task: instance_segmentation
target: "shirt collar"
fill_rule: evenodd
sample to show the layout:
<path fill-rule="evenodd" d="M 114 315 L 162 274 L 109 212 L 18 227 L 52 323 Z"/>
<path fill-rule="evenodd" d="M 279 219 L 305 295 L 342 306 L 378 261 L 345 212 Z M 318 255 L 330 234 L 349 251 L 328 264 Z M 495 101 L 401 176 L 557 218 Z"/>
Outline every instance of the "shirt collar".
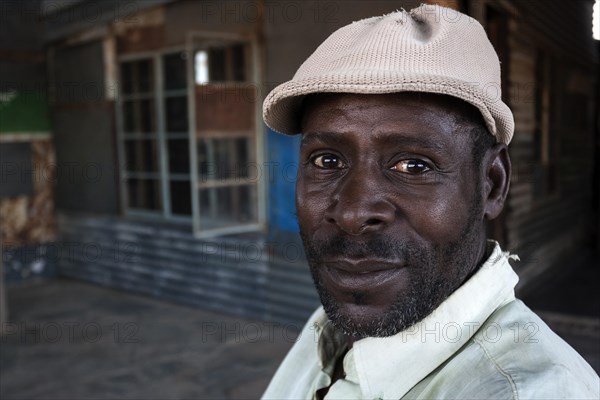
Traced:
<path fill-rule="evenodd" d="M 326 369 L 345 349 L 347 347 L 346 343 L 346 339 L 344 335 L 333 327 L 333 324 L 327 319 L 322 327 L 323 331 L 318 342 L 318 355 L 321 369 Z"/>
<path fill-rule="evenodd" d="M 415 385 L 429 374 L 461 348 L 496 309 L 514 299 L 514 288 L 519 279 L 508 262 L 509 254 L 503 252 L 497 242 L 490 241 L 493 250 L 490 256 L 473 276 L 446 299 L 441 305 L 422 321 L 393 336 L 381 338 L 371 337 L 357 341 L 346 355 L 344 361 L 346 380 L 351 380 L 360 385 L 363 398 L 401 398 Z M 328 347 L 329 340 L 334 340 L 337 346 L 337 336 L 329 332 L 331 326 L 324 314 L 316 321 L 315 327 L 320 326 L 321 334 L 327 332 L 326 336 L 319 336 L 319 347 L 323 346 Z M 324 357 L 339 352 L 334 348 L 318 351 Z"/>

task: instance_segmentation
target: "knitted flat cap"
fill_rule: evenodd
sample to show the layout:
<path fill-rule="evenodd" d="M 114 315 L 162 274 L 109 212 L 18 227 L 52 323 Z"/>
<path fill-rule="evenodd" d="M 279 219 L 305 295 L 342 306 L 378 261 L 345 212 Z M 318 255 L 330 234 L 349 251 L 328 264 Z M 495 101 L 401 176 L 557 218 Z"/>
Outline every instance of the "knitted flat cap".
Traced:
<path fill-rule="evenodd" d="M 401 92 L 425 92 L 451 95 L 474 105 L 480 110 L 490 133 L 496 137 L 497 142 L 508 144 L 513 137 L 514 123 L 512 112 L 501 99 L 500 63 L 496 53 L 483 28 L 476 20 L 456 11 L 438 6 L 424 4 L 408 12 L 398 11 L 383 16 L 364 19 L 343 27 L 331 34 L 299 68 L 293 79 L 278 86 L 270 92 L 263 104 L 263 117 L 268 127 L 282 134 L 300 134 L 300 110 L 303 98 L 308 94 L 325 92 L 375 94 Z"/>

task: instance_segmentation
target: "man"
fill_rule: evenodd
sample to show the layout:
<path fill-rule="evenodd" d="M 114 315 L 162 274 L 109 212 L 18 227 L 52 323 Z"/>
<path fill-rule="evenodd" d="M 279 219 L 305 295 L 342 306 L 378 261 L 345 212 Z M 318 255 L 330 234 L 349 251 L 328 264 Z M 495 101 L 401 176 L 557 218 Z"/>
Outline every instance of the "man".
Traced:
<path fill-rule="evenodd" d="M 264 119 L 268 126 L 281 133 L 302 135 L 296 199 L 300 229 L 311 272 L 323 306 L 313 315 L 267 389 L 264 399 L 354 399 L 445 398 L 460 399 L 599 398 L 600 379 L 586 362 L 513 295 L 518 278 L 508 263 L 509 256 L 493 241 L 486 241 L 485 221 L 499 216 L 509 189 L 511 166 L 507 148 L 514 132 L 512 113 L 500 98 L 500 68 L 498 59 L 481 25 L 466 16 L 448 21 L 439 7 L 422 6 L 408 13 L 404 11 L 356 22 L 333 33 L 300 68 L 292 80 L 274 89 L 264 102 Z"/>

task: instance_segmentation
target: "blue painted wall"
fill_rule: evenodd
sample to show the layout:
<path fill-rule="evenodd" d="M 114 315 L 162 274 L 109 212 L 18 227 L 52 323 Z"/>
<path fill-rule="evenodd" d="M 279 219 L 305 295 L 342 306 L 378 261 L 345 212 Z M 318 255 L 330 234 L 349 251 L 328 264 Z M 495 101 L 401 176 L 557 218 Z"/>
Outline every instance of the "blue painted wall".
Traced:
<path fill-rule="evenodd" d="M 267 146 L 268 146 L 266 166 L 269 180 L 268 185 L 269 200 L 268 211 L 269 236 L 274 237 L 280 233 L 289 234 L 298 234 L 298 227 L 295 206 L 295 185 L 298 162 L 300 143 L 300 135 L 290 136 L 278 134 L 267 127 Z"/>

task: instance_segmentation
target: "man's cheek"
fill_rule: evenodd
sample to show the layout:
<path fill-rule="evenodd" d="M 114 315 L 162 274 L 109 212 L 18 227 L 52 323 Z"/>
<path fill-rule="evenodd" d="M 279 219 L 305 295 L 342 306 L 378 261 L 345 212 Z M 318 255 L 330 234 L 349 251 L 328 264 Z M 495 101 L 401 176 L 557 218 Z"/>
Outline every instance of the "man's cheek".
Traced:
<path fill-rule="evenodd" d="M 417 228 L 421 236 L 433 242 L 452 242 L 456 241 L 457 236 L 461 234 L 463 228 L 469 217 L 467 207 L 463 200 L 453 200 L 441 198 L 427 205 L 423 205 L 420 212 L 415 214 L 414 224 Z"/>
<path fill-rule="evenodd" d="M 329 204 L 331 203 L 329 193 L 325 190 L 321 190 L 310 185 L 299 185 L 297 186 L 296 197 L 297 214 L 299 219 L 306 220 L 307 223 L 312 223 L 313 220 L 316 221 L 322 220 L 324 214 Z"/>

